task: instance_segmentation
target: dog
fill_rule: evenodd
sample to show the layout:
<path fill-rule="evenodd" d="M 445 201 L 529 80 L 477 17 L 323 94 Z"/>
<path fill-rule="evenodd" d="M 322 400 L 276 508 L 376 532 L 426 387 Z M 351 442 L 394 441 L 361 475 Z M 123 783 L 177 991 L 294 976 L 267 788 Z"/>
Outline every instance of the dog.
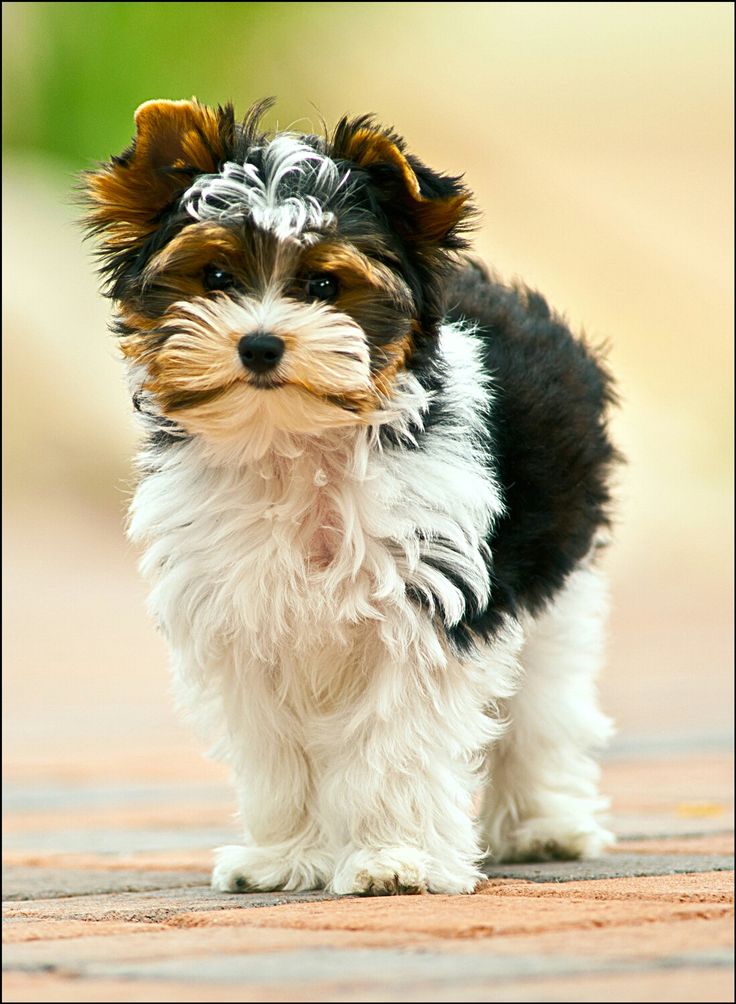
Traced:
<path fill-rule="evenodd" d="M 611 476 L 618 456 L 606 430 L 614 386 L 599 353 L 571 333 L 538 292 L 504 284 L 466 254 L 475 214 L 464 180 L 429 169 L 372 116 L 342 119 L 331 134 L 266 133 L 260 125 L 269 101 L 237 120 L 231 106 L 210 108 L 193 101 L 150 100 L 136 111 L 136 139 L 127 151 L 83 176 L 86 227 L 97 238 L 105 292 L 118 306 L 114 326 L 145 435 L 129 526 L 130 538 L 145 545 L 141 571 L 151 580 L 150 606 L 169 646 L 178 698 L 233 770 L 245 842 L 217 850 L 212 885 L 226 891 L 327 889 L 336 894 L 471 893 L 482 877 L 481 862 L 596 856 L 612 838 L 603 825 L 595 754 L 612 731 L 596 697 L 607 590 L 596 560 L 611 525 Z"/>

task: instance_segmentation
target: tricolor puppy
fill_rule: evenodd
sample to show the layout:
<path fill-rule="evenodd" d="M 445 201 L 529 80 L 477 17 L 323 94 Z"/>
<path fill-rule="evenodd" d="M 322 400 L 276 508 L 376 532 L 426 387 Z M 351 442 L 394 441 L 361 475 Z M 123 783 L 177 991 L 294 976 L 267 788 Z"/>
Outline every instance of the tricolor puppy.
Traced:
<path fill-rule="evenodd" d="M 481 876 L 479 861 L 595 856 L 606 843 L 593 753 L 611 731 L 595 700 L 606 593 L 594 560 L 609 523 L 609 473 L 616 456 L 605 429 L 612 384 L 598 360 L 534 291 L 504 286 L 462 255 L 472 209 L 462 180 L 437 173 L 405 150 L 403 140 L 368 117 L 342 120 L 331 136 L 263 133 L 259 125 L 264 103 L 239 122 L 231 109 L 159 99 L 138 108 L 134 145 L 85 178 L 89 230 L 101 237 L 102 271 L 119 312 L 115 326 L 145 436 L 130 523 L 131 539 L 145 543 L 143 570 L 152 582 L 151 607 L 169 644 L 178 695 L 232 769 L 240 801 L 244 844 L 218 849 L 213 886 L 225 891 L 328 888 L 337 893 L 472 892 Z"/>

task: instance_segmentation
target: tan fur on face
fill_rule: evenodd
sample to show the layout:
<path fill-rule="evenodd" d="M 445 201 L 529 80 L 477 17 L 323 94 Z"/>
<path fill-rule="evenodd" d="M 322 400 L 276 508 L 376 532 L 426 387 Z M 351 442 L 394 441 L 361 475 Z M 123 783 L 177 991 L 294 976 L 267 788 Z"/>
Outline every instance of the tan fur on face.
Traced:
<path fill-rule="evenodd" d="M 234 273 L 239 271 L 243 256 L 242 242 L 233 231 L 219 225 L 207 222 L 188 225 L 148 262 L 142 276 L 144 286 L 154 281 L 166 283 L 170 272 L 177 278 L 184 276 L 196 277 L 201 282 L 202 271 L 207 265 L 215 263 Z"/>
<path fill-rule="evenodd" d="M 401 376 L 420 338 L 433 338 L 441 293 L 419 312 L 404 272 L 416 264 L 419 279 L 446 264 L 447 252 L 461 247 L 467 196 L 458 179 L 438 177 L 405 152 L 402 139 L 368 118 L 342 121 L 325 145 L 291 137 L 270 139 L 258 129 L 263 103 L 241 123 L 235 121 L 232 106 L 212 110 L 192 101 L 148 101 L 135 112 L 137 135 L 131 149 L 85 177 L 89 230 L 104 235 L 100 252 L 110 294 L 121 308 L 121 349 L 131 364 L 131 380 L 137 395 L 187 429 L 227 436 L 240 425 L 247 411 L 256 427 L 267 409 L 271 427 L 293 431 L 361 422 L 401 394 Z M 270 374 L 255 375 L 243 367 L 237 351 L 241 337 L 261 330 L 284 340 L 284 357 Z M 375 221 L 369 209 L 348 204 L 349 174 L 363 175 L 380 209 Z M 310 280 L 322 272 L 336 276 L 340 291 L 327 303 L 310 303 Z M 251 176 L 256 160 L 241 164 L 245 150 L 255 148 L 277 150 L 278 157 Z M 319 173 L 314 195 L 307 176 L 279 188 L 281 175 L 302 169 Z M 232 280 L 213 282 L 208 267 L 221 268 Z M 351 240 L 341 239 L 342 210 L 351 210 L 344 227 Z M 437 191 L 456 193 L 445 197 L 424 194 Z M 210 286 L 220 284 L 227 292 L 210 292 Z"/>
<path fill-rule="evenodd" d="M 185 410 L 216 398 L 232 380 L 248 380 L 237 357 L 237 343 L 242 335 L 264 329 L 283 338 L 287 350 L 277 378 L 361 415 L 375 407 L 379 396 L 390 395 L 392 381 L 411 351 L 412 296 L 403 280 L 390 268 L 369 258 L 349 243 L 332 239 L 307 249 L 251 234 L 246 248 L 243 234 L 207 221 L 187 227 L 150 261 L 143 275 L 143 287 L 165 304 L 164 318 L 136 325 L 142 334 L 125 337 L 121 345 L 127 358 L 146 366 L 150 375 L 146 388 L 157 395 L 166 410 Z M 384 361 L 378 369 L 374 357 L 369 387 L 362 373 L 357 387 L 353 373 L 345 372 L 346 359 L 351 367 L 367 353 L 360 319 L 366 311 L 386 311 L 391 325 L 396 324 L 396 339 L 382 344 L 376 357 Z M 231 273 L 242 288 L 261 292 L 262 300 L 245 296 L 236 305 L 220 295 L 208 298 L 203 283 L 204 268 L 213 263 Z M 337 301 L 330 305 L 303 301 L 307 276 L 324 272 L 336 277 L 341 288 Z M 124 316 L 130 324 L 143 319 L 129 309 Z M 295 271 L 305 278 L 291 279 Z M 219 357 L 224 350 L 226 363 Z"/>
<path fill-rule="evenodd" d="M 297 389 L 355 417 L 371 414 L 392 391 L 394 382 L 413 349 L 412 326 L 413 300 L 408 286 L 397 272 L 366 254 L 355 245 L 333 237 L 316 244 L 277 240 L 274 235 L 210 221 L 189 224 L 148 261 L 137 290 L 123 306 L 123 319 L 138 332 L 121 339 L 123 354 L 148 372 L 142 390 L 154 396 L 161 409 L 185 426 L 196 414 L 211 423 L 237 385 L 252 383 L 256 393 L 277 394 L 268 378 L 254 378 L 243 369 L 236 346 L 242 336 L 262 329 L 283 338 L 286 350 L 272 382 Z M 309 276 L 324 272 L 335 276 L 340 284 L 337 300 L 329 305 L 304 301 Z M 212 264 L 231 274 L 243 297 L 234 303 L 231 295 L 208 294 L 204 282 L 205 269 Z M 373 344 L 372 364 L 367 340 L 374 329 L 380 337 Z"/>
<path fill-rule="evenodd" d="M 90 208 L 87 221 L 93 230 L 104 230 L 107 247 L 121 250 L 140 243 L 156 230 L 158 213 L 191 185 L 192 173 L 214 171 L 224 151 L 220 117 L 216 111 L 193 101 L 154 100 L 143 103 L 135 113 L 136 136 L 132 150 L 85 177 L 85 195 Z"/>
<path fill-rule="evenodd" d="M 419 183 L 413 170 L 396 144 L 385 135 L 375 130 L 367 128 L 360 128 L 351 135 L 342 154 L 362 167 L 366 168 L 379 164 L 391 163 L 399 169 L 404 179 L 407 190 L 415 199 L 419 200 L 423 198 L 420 191 Z"/>
<path fill-rule="evenodd" d="M 351 131 L 340 133 L 334 154 L 357 164 L 367 170 L 377 166 L 390 165 L 398 169 L 403 183 L 403 196 L 401 202 L 411 222 L 409 232 L 413 240 L 421 244 L 438 244 L 451 232 L 465 214 L 469 193 L 463 192 L 443 199 L 429 198 L 422 195 L 418 179 L 411 165 L 397 143 L 390 137 L 376 128 L 362 126 Z"/>
<path fill-rule="evenodd" d="M 308 250 L 302 259 L 302 269 L 306 272 L 335 274 L 339 278 L 342 292 L 349 292 L 365 287 L 388 293 L 398 304 L 410 311 L 412 304 L 408 288 L 394 271 L 382 263 L 370 258 L 349 242 L 330 241 L 323 242 Z"/>
<path fill-rule="evenodd" d="M 381 297 L 387 302 L 397 328 L 395 339 L 381 344 L 379 351 L 386 361 L 377 369 L 374 361 L 372 381 L 377 393 L 385 397 L 390 395 L 394 379 L 412 353 L 414 346 L 412 315 L 414 307 L 410 291 L 403 279 L 393 270 L 361 253 L 354 245 L 334 241 L 321 243 L 304 256 L 305 268 L 315 272 L 324 272 L 339 278 L 340 290 L 337 306 L 351 316 L 359 316 L 366 302 L 372 307 Z"/>
<path fill-rule="evenodd" d="M 166 414 L 176 413 L 177 420 L 187 427 L 187 412 L 207 402 L 210 415 L 218 399 L 236 384 L 262 388 L 241 365 L 237 350 L 238 342 L 245 335 L 265 330 L 284 339 L 286 349 L 282 361 L 269 378 L 272 388 L 255 390 L 262 395 L 280 394 L 283 387 L 292 387 L 340 408 L 350 415 L 365 414 L 376 406 L 376 394 L 370 378 L 370 359 L 362 330 L 350 317 L 317 303 L 305 304 L 272 295 L 258 301 L 244 298 L 236 302 L 223 294 L 210 298 L 176 304 L 171 314 L 158 328 L 167 338 L 163 345 L 147 349 L 141 345 L 138 361 L 143 362 L 150 374 L 143 389 L 153 393 Z"/>
<path fill-rule="evenodd" d="M 384 397 L 389 397 L 397 375 L 404 369 L 414 349 L 414 338 L 412 333 L 408 333 L 401 340 L 387 344 L 383 350 L 387 357 L 385 365 L 378 371 L 373 374 L 373 383 L 379 393 Z"/>

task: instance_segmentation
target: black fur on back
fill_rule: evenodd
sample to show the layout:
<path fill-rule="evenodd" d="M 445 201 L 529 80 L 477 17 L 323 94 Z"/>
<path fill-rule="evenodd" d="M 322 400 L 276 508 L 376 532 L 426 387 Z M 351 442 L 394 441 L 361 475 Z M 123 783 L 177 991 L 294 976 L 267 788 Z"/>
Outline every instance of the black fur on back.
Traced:
<path fill-rule="evenodd" d="M 466 618 L 449 632 L 454 643 L 462 649 L 472 645 L 474 635 L 489 639 L 501 626 L 504 614 L 539 613 L 594 544 L 598 531 L 610 524 L 609 474 L 618 457 L 606 430 L 607 409 L 615 400 L 611 379 L 600 359 L 582 339 L 574 338 L 562 320 L 554 315 L 541 295 L 521 288 L 509 288 L 493 280 L 481 266 L 469 262 L 452 277 L 448 290 L 448 321 L 469 320 L 477 323 L 484 364 L 492 377 L 494 401 L 489 422 L 488 446 L 506 509 L 488 539 L 492 585 L 492 599 L 486 610 L 473 612 L 470 593 Z"/>

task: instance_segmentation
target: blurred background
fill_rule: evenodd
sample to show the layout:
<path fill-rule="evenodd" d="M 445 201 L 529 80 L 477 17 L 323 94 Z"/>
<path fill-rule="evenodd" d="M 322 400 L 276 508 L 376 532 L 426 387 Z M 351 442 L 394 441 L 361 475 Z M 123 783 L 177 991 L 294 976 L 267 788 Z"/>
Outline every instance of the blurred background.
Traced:
<path fill-rule="evenodd" d="M 98 294 L 89 247 L 82 246 L 72 191 L 77 173 L 129 145 L 136 105 L 149 98 L 191 98 L 213 103 L 232 99 L 240 112 L 265 94 L 278 96 L 269 124 L 308 131 L 343 114 L 371 111 L 407 137 L 410 148 L 435 168 L 465 175 L 483 213 L 476 249 L 501 275 L 539 287 L 576 328 L 607 344 L 622 398 L 613 433 L 629 463 L 620 475 L 617 539 L 609 555 L 613 608 L 608 669 L 602 683 L 604 704 L 619 722 L 616 750 L 723 747 L 731 734 L 732 390 L 732 4 L 719 3 L 52 3 L 3 4 L 4 253 L 5 763 L 10 779 L 210 777 L 215 771 L 169 701 L 166 652 L 145 612 L 145 592 L 123 531 L 136 435 L 121 364 L 106 328 L 109 307 Z"/>

